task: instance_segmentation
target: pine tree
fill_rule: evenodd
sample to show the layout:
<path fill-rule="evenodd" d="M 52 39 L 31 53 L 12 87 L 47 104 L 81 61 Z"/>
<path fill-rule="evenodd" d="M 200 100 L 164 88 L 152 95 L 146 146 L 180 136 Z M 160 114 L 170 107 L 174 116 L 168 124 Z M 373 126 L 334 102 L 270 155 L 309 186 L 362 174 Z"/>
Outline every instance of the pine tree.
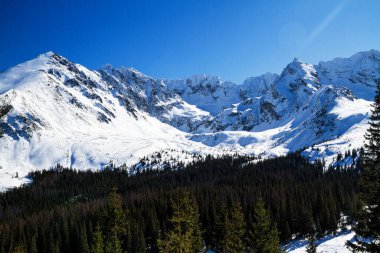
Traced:
<path fill-rule="evenodd" d="M 29 252 L 32 253 L 36 253 L 38 252 L 37 245 L 37 240 L 35 235 L 34 235 L 31 240 L 30 247 L 30 248 Z"/>
<path fill-rule="evenodd" d="M 14 248 L 11 252 L 14 253 L 27 253 L 27 248 L 24 244 L 20 244 L 22 245 L 19 245 L 15 247 Z"/>
<path fill-rule="evenodd" d="M 226 252 L 226 243 L 225 239 L 227 234 L 227 229 L 229 222 L 228 212 L 227 208 L 223 203 L 219 209 L 219 213 L 216 216 L 215 226 L 212 232 L 213 232 L 212 236 L 212 240 L 211 244 L 213 249 L 217 252 Z"/>
<path fill-rule="evenodd" d="M 151 209 L 148 217 L 147 228 L 147 232 L 148 230 L 150 234 L 150 238 L 145 242 L 145 236 L 144 239 L 144 243 L 147 243 L 149 248 L 156 252 L 158 250 L 156 245 L 157 241 L 159 238 L 159 223 L 156 212 L 154 209 Z M 142 230 L 141 228 L 141 232 L 143 232 Z"/>
<path fill-rule="evenodd" d="M 50 242 L 50 248 L 49 252 L 54 253 L 60 253 L 59 243 L 57 241 L 54 241 Z"/>
<path fill-rule="evenodd" d="M 375 100 L 370 118 L 370 125 L 365 137 L 366 139 L 365 150 L 363 160 L 363 170 L 360 176 L 360 184 L 363 191 L 360 197 L 364 207 L 359 214 L 358 222 L 354 229 L 356 233 L 355 242 L 347 242 L 348 246 L 355 252 L 360 252 L 364 251 L 369 252 L 380 252 L 380 83 L 379 81 L 377 88 Z M 360 238 L 370 238 L 370 241 L 362 240 Z"/>
<path fill-rule="evenodd" d="M 81 231 L 80 237 L 81 249 L 81 253 L 90 253 L 89 244 L 88 246 L 87 232 L 85 228 L 85 226 L 84 226 Z"/>
<path fill-rule="evenodd" d="M 308 234 L 313 232 L 313 218 L 311 212 L 312 209 L 310 208 L 305 208 L 305 209 L 301 211 L 300 220 L 299 219 L 301 232 L 303 234 Z"/>
<path fill-rule="evenodd" d="M 0 248 L 0 253 L 5 253 L 4 245 L 4 241 L 2 240 L 0 240 L 1 241 Z"/>
<path fill-rule="evenodd" d="M 255 207 L 254 212 L 254 222 L 251 227 L 251 229 L 248 234 L 248 246 L 253 252 L 268 253 L 281 253 L 280 246 L 279 234 L 275 226 L 271 225 L 270 217 L 265 208 L 263 200 L 259 199 Z"/>
<path fill-rule="evenodd" d="M 103 235 L 101 230 L 99 224 L 97 224 L 93 235 L 92 241 L 93 241 L 91 249 L 91 253 L 104 253 L 104 246 Z"/>
<path fill-rule="evenodd" d="M 70 238 L 68 224 L 66 219 L 64 219 L 60 227 L 61 241 L 61 248 L 63 252 L 69 252 L 70 250 Z"/>
<path fill-rule="evenodd" d="M 124 213 L 122 207 L 121 197 L 117 192 L 117 187 L 113 187 L 108 197 L 107 202 L 106 212 L 105 219 L 105 226 L 107 233 L 107 238 L 105 246 L 106 252 L 115 253 L 121 253 L 122 251 L 121 244 L 122 246 L 122 239 L 126 234 L 126 221 Z"/>
<path fill-rule="evenodd" d="M 308 233 L 307 237 L 308 243 L 306 247 L 306 252 L 309 253 L 316 253 L 317 251 L 317 247 L 316 243 L 315 232 L 312 232 Z"/>
<path fill-rule="evenodd" d="M 132 239 L 133 247 L 133 252 L 146 252 L 146 246 L 144 234 L 141 228 L 142 227 L 136 227 L 136 228 L 133 234 L 133 241 Z"/>
<path fill-rule="evenodd" d="M 49 242 L 48 240 L 49 246 L 49 252 L 52 253 L 59 253 L 60 251 L 59 243 L 54 237 L 52 231 L 49 235 Z"/>
<path fill-rule="evenodd" d="M 232 212 L 231 217 L 232 218 L 228 219 L 225 225 L 226 226 L 225 239 L 224 237 L 225 244 L 225 248 L 226 252 L 231 253 L 239 253 L 244 251 L 244 239 L 245 231 L 244 220 L 244 216 L 240 205 L 237 205 Z"/>
<path fill-rule="evenodd" d="M 180 199 L 177 195 L 177 201 L 172 203 L 172 207 L 174 211 L 173 215 L 170 221 L 172 228 L 166 235 L 165 239 L 158 241 L 159 251 L 165 253 L 189 253 L 200 252 L 203 246 L 202 243 L 202 232 L 200 227 L 199 216 L 197 208 L 193 203 L 188 193 L 185 193 Z"/>
<path fill-rule="evenodd" d="M 109 238 L 105 246 L 105 252 L 108 253 L 121 253 L 123 252 L 120 240 L 117 238 L 116 234 L 113 234 L 111 238 Z"/>
<path fill-rule="evenodd" d="M 108 197 L 107 201 L 106 214 L 104 218 L 105 218 L 105 229 L 106 227 L 108 237 L 113 237 L 111 236 L 115 235 L 118 237 L 123 237 L 126 233 L 126 221 L 124 213 L 122 207 L 121 197 L 120 196 L 117 192 L 117 188 L 113 187 Z"/>

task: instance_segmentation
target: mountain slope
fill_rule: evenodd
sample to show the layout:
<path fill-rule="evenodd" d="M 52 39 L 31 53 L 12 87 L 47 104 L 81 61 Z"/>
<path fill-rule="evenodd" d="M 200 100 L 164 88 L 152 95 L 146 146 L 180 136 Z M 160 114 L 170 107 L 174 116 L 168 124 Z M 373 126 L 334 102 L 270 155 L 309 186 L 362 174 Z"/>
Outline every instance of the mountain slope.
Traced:
<path fill-rule="evenodd" d="M 90 71 L 79 65 L 70 63 L 65 59 L 52 53 L 47 53 L 33 60 L 15 67 L 1 74 L 1 87 L 7 89 L 6 83 L 13 83 L 12 89 L 8 90 L 1 95 L 1 108 L 6 108 L 1 118 L 1 126 L 4 132 L 0 144 L 1 159 L 0 186 L 5 187 L 18 183 L 17 175 L 22 179 L 30 170 L 48 168 L 58 163 L 63 165 L 82 169 L 89 168 L 98 169 L 112 161 L 117 164 L 126 163 L 130 165 L 136 163 L 145 155 L 161 149 L 208 150 L 202 144 L 192 143 L 186 139 L 185 133 L 163 123 L 142 110 L 121 102 L 119 97 L 111 93 L 106 82 L 102 81 L 99 73 Z"/>
<path fill-rule="evenodd" d="M 50 51 L 32 60 L 16 66 L 0 74 L 0 124 L 3 134 L 0 140 L 0 187 L 4 188 L 22 183 L 27 172 L 34 169 L 46 169 L 58 163 L 80 169 L 90 168 L 99 170 L 111 161 L 118 164 L 133 164 L 146 155 L 165 149 L 180 150 L 205 154 L 211 153 L 238 152 L 266 156 L 281 155 L 287 152 L 305 148 L 304 155 L 316 159 L 324 158 L 327 163 L 332 163 L 338 153 L 342 153 L 349 149 L 360 148 L 363 143 L 363 135 L 367 127 L 367 119 L 376 84 L 380 79 L 380 51 L 372 50 L 367 52 L 361 52 L 347 59 L 339 58 L 316 65 L 308 64 L 296 59 L 285 67 L 280 75 L 268 73 L 261 76 L 248 78 L 241 84 L 226 82 L 215 76 L 199 75 L 181 80 L 156 79 L 145 75 L 132 68 L 115 68 L 109 65 L 93 72 Z"/>

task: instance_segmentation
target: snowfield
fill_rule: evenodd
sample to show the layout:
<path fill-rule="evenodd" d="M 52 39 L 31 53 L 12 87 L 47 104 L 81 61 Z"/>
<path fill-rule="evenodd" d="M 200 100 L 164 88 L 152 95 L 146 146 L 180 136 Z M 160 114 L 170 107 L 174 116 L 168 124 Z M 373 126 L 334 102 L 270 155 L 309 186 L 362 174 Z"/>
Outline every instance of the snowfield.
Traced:
<path fill-rule="evenodd" d="M 351 251 L 345 246 L 346 242 L 354 238 L 355 233 L 349 229 L 344 231 L 338 231 L 336 235 L 328 235 L 321 239 L 317 241 L 317 253 L 351 253 Z M 292 253 L 306 253 L 307 240 L 302 239 L 300 240 L 296 240 L 292 242 L 284 247 L 285 252 Z"/>
<path fill-rule="evenodd" d="M 355 233 L 350 230 L 340 231 L 335 235 L 328 235 L 321 239 L 317 241 L 317 253 L 352 253 L 345 245 L 347 241 L 353 239 Z M 283 251 L 289 253 L 306 253 L 306 246 L 308 242 L 304 239 L 298 239 L 300 240 L 295 240 L 286 245 L 282 246 Z M 211 250 L 208 250 L 207 253 L 215 253 Z"/>

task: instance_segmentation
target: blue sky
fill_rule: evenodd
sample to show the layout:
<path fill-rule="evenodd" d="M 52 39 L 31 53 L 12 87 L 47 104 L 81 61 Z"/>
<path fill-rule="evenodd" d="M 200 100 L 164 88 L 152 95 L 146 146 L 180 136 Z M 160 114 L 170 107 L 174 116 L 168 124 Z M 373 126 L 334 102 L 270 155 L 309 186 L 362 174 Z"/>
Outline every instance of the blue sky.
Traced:
<path fill-rule="evenodd" d="M 347 57 L 359 51 L 374 49 L 380 49 L 380 0 L 323 0 L 317 1 L 299 0 L 268 0 L 264 1 L 224 0 L 191 0 L 146 1 L 142 0 L 128 1 L 91 1 L 51 0 L 47 1 L 31 0 L 2 0 L 0 11 L 0 71 L 48 51 L 53 51 L 92 69 L 98 68 L 104 64 L 109 63 L 115 66 L 131 66 L 150 76 L 172 78 L 179 78 L 201 73 L 220 75 L 225 80 L 241 82 L 247 77 L 269 72 L 279 73 L 295 56 L 307 62 L 315 64 L 322 60 L 328 60 L 339 56 Z"/>

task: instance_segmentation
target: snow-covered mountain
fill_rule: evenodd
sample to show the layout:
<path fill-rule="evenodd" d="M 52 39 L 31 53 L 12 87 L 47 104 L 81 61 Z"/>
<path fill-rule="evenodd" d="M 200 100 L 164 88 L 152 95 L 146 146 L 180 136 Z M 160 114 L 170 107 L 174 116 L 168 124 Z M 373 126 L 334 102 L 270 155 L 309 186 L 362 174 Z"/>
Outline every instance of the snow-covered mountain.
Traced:
<path fill-rule="evenodd" d="M 367 127 L 367 119 L 376 84 L 380 79 L 380 51 L 373 50 L 359 53 L 347 59 L 339 58 L 316 65 L 308 64 L 296 59 L 285 67 L 280 75 L 268 73 L 261 76 L 248 78 L 241 84 L 223 81 L 218 76 L 198 75 L 180 80 L 157 79 L 147 76 L 132 68 L 115 68 L 109 65 L 93 71 L 51 52 L 45 53 L 30 61 L 18 65 L 0 73 L 0 125 L 3 133 L 0 139 L 0 187 L 4 188 L 24 182 L 24 176 L 31 170 L 48 168 L 58 163 L 80 169 L 88 168 L 99 169 L 111 161 L 117 164 L 136 164 L 143 156 L 162 150 L 183 150 L 185 154 L 195 152 L 201 154 L 229 152 L 238 152 L 271 156 L 305 148 L 304 154 L 313 158 L 323 158 L 329 163 L 337 153 L 362 146 L 364 133 Z"/>

